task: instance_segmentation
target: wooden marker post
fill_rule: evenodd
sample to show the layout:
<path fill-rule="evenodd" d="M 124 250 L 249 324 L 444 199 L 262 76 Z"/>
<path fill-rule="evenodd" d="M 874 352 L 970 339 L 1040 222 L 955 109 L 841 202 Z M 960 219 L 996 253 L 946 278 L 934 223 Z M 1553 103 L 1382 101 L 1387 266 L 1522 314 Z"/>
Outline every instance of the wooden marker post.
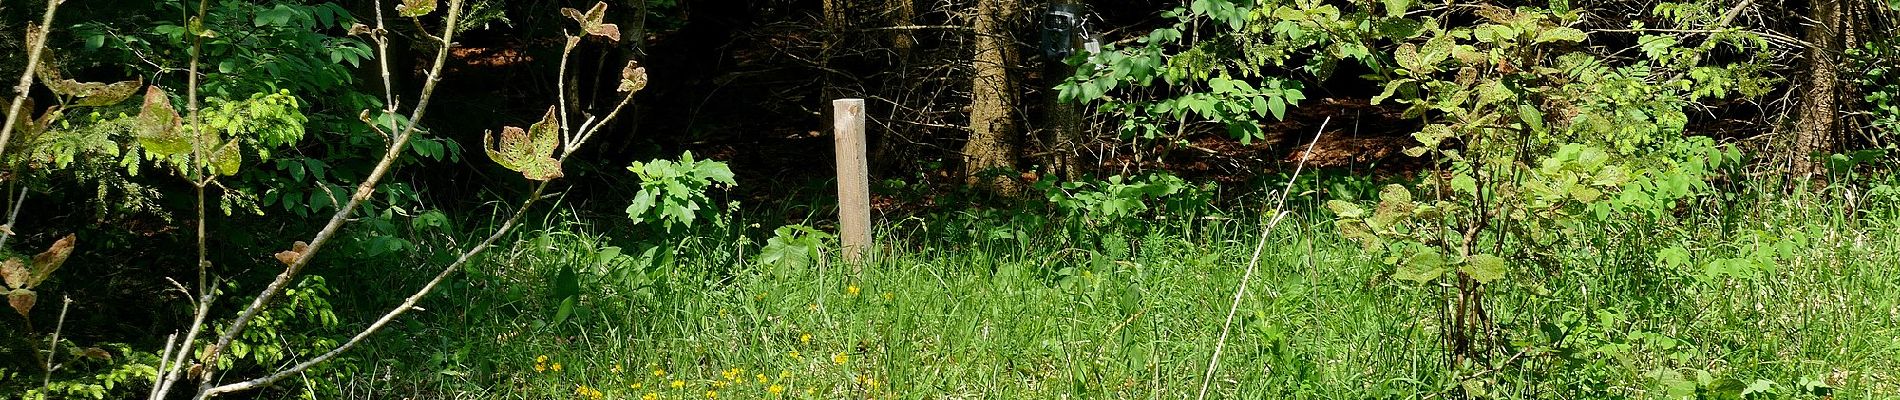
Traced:
<path fill-rule="evenodd" d="M 865 131 L 865 101 L 861 99 L 838 99 L 833 101 L 834 111 L 834 137 L 838 192 L 840 229 L 839 236 L 842 244 L 844 261 L 849 264 L 859 264 L 871 244 L 870 210 Z"/>

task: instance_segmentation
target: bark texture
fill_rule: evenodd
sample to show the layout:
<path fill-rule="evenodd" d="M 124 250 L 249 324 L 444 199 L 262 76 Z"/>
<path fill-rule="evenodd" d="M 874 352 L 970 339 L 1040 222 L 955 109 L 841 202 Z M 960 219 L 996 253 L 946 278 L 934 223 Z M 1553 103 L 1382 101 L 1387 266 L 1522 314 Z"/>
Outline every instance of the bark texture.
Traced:
<path fill-rule="evenodd" d="M 1803 32 L 1804 40 L 1813 45 L 1806 50 L 1807 69 L 1792 140 L 1789 149 L 1791 172 L 1798 178 L 1810 178 L 1825 172 L 1824 165 L 1817 156 L 1833 150 L 1842 132 L 1842 106 L 1853 104 L 1847 96 L 1849 87 L 1841 75 L 1845 50 L 1859 45 L 1860 35 L 1858 14 L 1865 12 L 1865 8 L 1852 3 L 1859 0 L 1813 0 L 1808 11 L 1809 24 Z"/>
<path fill-rule="evenodd" d="M 1061 101 L 1054 88 L 1060 85 L 1070 76 L 1075 75 L 1075 69 L 1062 60 L 1044 60 L 1043 79 L 1044 99 L 1044 117 L 1042 121 L 1042 139 L 1045 145 L 1042 161 L 1044 177 L 1071 181 L 1080 179 L 1082 172 L 1078 157 L 1083 139 L 1084 124 L 1081 104 Z M 1081 37 L 1072 37 L 1069 46 L 1077 52 L 1083 51 L 1080 47 Z M 1077 0 L 1052 0 L 1050 5 L 1075 4 Z"/>
<path fill-rule="evenodd" d="M 1022 7 L 1021 0 L 979 0 L 974 24 L 975 38 L 969 129 L 970 135 L 962 150 L 964 165 L 963 172 L 968 184 L 1011 197 L 1020 191 L 1021 183 L 1014 172 L 1020 152 L 1019 141 L 1021 130 L 1016 114 L 1019 99 L 1017 83 L 1010 70 L 1017 65 L 1018 55 L 1010 36 L 1011 27 Z"/>

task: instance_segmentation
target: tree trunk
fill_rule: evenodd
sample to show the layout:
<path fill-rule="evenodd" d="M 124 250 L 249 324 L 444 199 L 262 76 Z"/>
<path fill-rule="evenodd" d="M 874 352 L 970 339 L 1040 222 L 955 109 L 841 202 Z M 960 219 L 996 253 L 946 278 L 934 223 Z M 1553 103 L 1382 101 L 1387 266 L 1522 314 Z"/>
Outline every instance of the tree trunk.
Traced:
<path fill-rule="evenodd" d="M 1792 173 L 1798 178 L 1811 178 L 1825 171 L 1815 154 L 1831 150 L 1840 129 L 1841 94 L 1844 86 L 1839 75 L 1842 60 L 1841 55 L 1851 34 L 1851 25 L 1844 16 L 1843 2 L 1852 0 L 1813 0 L 1809 12 L 1810 24 L 1805 28 L 1804 39 L 1813 45 L 1806 50 L 1808 67 L 1792 143 L 1790 150 Z"/>
<path fill-rule="evenodd" d="M 1007 196 L 1014 196 L 1022 187 L 1015 172 L 1020 149 L 1018 145 L 1020 130 L 1015 113 L 1018 103 L 1017 84 L 1009 69 L 1019 64 L 1009 29 L 1022 5 L 1021 0 L 979 0 L 974 25 L 975 29 L 971 110 L 969 126 L 970 136 L 962 150 L 964 161 L 963 173 L 968 184 Z"/>
<path fill-rule="evenodd" d="M 1043 170 L 1045 178 L 1072 181 L 1081 178 L 1082 169 L 1078 164 L 1078 154 L 1083 135 L 1082 105 L 1072 102 L 1064 102 L 1054 89 L 1075 73 L 1075 69 L 1061 59 L 1048 59 L 1044 61 L 1042 88 L 1046 93 L 1044 97 L 1043 140 L 1046 145 Z M 1079 52 L 1081 37 L 1071 37 L 1069 47 Z M 1078 0 L 1051 0 L 1050 5 L 1075 4 Z"/>
<path fill-rule="evenodd" d="M 885 8 L 887 13 L 888 24 L 893 27 L 900 27 L 913 25 L 916 15 L 914 0 L 886 0 Z M 898 56 L 900 66 L 908 62 L 915 42 L 910 32 L 902 29 L 892 29 L 889 35 L 890 44 Z"/>

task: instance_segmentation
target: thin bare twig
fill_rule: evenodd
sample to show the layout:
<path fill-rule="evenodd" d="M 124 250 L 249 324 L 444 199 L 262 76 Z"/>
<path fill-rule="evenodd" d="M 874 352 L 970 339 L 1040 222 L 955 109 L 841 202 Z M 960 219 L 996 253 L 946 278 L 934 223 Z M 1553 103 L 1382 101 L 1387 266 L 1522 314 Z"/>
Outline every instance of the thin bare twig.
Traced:
<path fill-rule="evenodd" d="M 63 324 L 66 319 L 69 308 L 72 301 L 69 296 L 63 296 L 62 308 L 54 330 L 49 341 L 45 361 L 42 389 L 50 387 L 50 378 L 55 368 L 54 359 L 57 354 L 57 344 L 63 329 Z"/>
<path fill-rule="evenodd" d="M 306 250 L 268 285 L 233 321 L 230 326 L 218 339 L 209 354 L 213 360 L 218 352 L 226 348 L 271 301 L 288 286 L 291 280 L 298 276 L 325 244 L 337 234 L 356 208 L 369 198 L 396 160 L 400 157 L 424 116 L 445 65 L 464 1 L 460 0 L 451 0 L 447 12 L 446 21 L 435 58 L 422 89 L 421 94 L 405 128 L 394 138 L 382 158 L 349 199 L 331 218 L 327 224 L 308 242 Z M 208 391 L 213 388 L 211 379 L 204 379 L 201 384 L 198 399 L 205 398 Z M 212 366 L 205 366 L 206 376 L 211 376 Z"/>
<path fill-rule="evenodd" d="M 59 6 L 65 0 L 47 0 L 47 10 L 43 14 L 42 23 L 37 27 L 42 31 L 37 35 L 29 35 L 33 43 L 26 43 L 27 49 L 27 60 L 16 88 L 16 94 L 9 107 L 4 125 L 0 125 L 0 154 L 5 154 L 5 150 L 18 120 L 29 110 L 22 110 L 34 80 L 36 68 L 40 63 L 47 35 L 45 30 L 53 24 L 54 17 Z M 36 28 L 29 26 L 29 32 Z"/>
<path fill-rule="evenodd" d="M 13 230 L 17 228 L 17 218 L 22 205 L 27 194 L 30 190 L 26 188 L 17 188 L 21 191 L 12 201 L 11 208 L 5 224 L 0 226 L 6 228 L 0 231 L 0 248 L 3 248 L 10 237 L 13 236 Z M 13 184 L 9 183 L 10 187 Z"/>
<path fill-rule="evenodd" d="M 1331 117 L 1327 117 L 1322 123 L 1296 167 L 1294 172 L 1285 186 L 1274 208 L 1273 215 L 1260 234 L 1247 267 L 1240 281 L 1217 340 L 1216 346 L 1203 378 L 1197 399 L 1204 400 L 1216 370 L 1239 305 L 1246 291 L 1247 286 L 1258 267 L 1266 243 L 1271 233 L 1289 212 L 1284 209 L 1286 200 L 1289 196 L 1292 186 L 1298 179 L 1317 142 L 1323 134 Z"/>

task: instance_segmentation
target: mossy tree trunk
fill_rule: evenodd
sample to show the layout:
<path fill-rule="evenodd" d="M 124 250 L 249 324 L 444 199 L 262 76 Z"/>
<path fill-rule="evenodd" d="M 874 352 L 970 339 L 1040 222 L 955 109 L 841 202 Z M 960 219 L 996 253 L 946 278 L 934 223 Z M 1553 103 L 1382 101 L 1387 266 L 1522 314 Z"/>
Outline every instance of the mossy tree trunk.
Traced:
<path fill-rule="evenodd" d="M 964 176 L 968 184 L 1010 197 L 1021 191 L 1021 185 L 1015 173 L 1020 150 L 1019 145 L 1021 130 L 1016 113 L 1019 99 L 1017 82 L 1011 71 L 1019 63 L 1010 28 L 1022 8 L 1022 0 L 978 0 L 974 25 L 975 33 L 969 131 L 969 139 L 962 148 Z"/>

